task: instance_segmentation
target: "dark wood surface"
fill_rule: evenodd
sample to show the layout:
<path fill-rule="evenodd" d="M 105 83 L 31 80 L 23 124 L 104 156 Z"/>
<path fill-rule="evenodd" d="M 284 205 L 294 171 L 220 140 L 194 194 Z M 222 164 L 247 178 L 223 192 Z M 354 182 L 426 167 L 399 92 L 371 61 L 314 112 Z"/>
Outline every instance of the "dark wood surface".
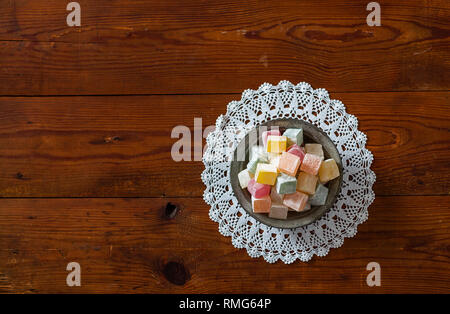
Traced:
<path fill-rule="evenodd" d="M 234 248 L 229 239 L 219 235 L 216 224 L 208 219 L 208 207 L 200 198 L 80 199 L 4 199 L 0 213 L 0 234 L 4 248 L 0 252 L 0 292 L 154 292 L 167 293 L 178 292 L 261 293 L 378 292 L 448 292 L 450 265 L 448 261 L 448 235 L 450 231 L 450 212 L 444 196 L 379 196 L 371 207 L 369 220 L 360 226 L 355 238 L 347 239 L 341 248 L 332 250 L 325 258 L 314 258 L 311 262 L 287 265 L 282 263 L 268 264 L 261 258 L 252 260 L 245 251 Z M 82 287 L 65 286 L 66 266 L 69 261 L 78 261 L 82 267 Z M 366 264 L 375 260 L 382 266 L 382 287 L 371 288 L 366 285 Z M 166 214 L 166 202 L 177 204 L 181 209 L 172 219 Z M 177 270 L 164 275 L 164 270 L 169 261 L 177 264 Z"/>
<path fill-rule="evenodd" d="M 67 4 L 57 0 L 41 1 L 0 1 L 0 292 L 13 293 L 76 292 L 99 293 L 227 293 L 389 293 L 450 292 L 450 42 L 450 3 L 445 0 L 380 1 L 382 27 L 366 26 L 366 1 L 144 1 L 81 0 L 82 27 L 70 28 L 65 24 Z M 369 218 L 341 248 L 331 250 L 327 256 L 293 264 L 269 264 L 233 247 L 229 238 L 220 235 L 201 197 L 204 187 L 199 177 L 203 168 L 201 161 L 175 162 L 170 157 L 172 128 L 183 124 L 194 130 L 194 117 L 203 118 L 203 128 L 213 124 L 218 115 L 223 114 L 229 101 L 239 99 L 243 89 L 256 88 L 265 81 L 275 84 L 284 79 L 329 89 L 331 97 L 342 100 L 350 113 L 359 118 L 359 128 L 369 136 L 367 145 L 374 155 L 376 201 L 369 209 Z M 66 265 L 75 260 L 82 266 L 82 287 L 66 286 Z M 381 287 L 366 286 L 366 265 L 373 260 L 381 265 Z"/>
<path fill-rule="evenodd" d="M 195 117 L 202 117 L 203 127 L 215 124 L 215 119 L 226 111 L 226 104 L 233 99 L 239 99 L 241 95 L 168 95 L 164 96 L 50 97 L 0 97 L 0 104 L 0 197 L 121 197 L 202 196 L 204 188 L 199 176 L 204 168 L 202 161 L 176 162 L 171 159 L 171 146 L 178 139 L 171 139 L 172 128 L 178 125 L 186 125 L 193 131 Z M 375 156 L 373 168 L 377 175 L 376 195 L 448 195 L 450 188 L 450 143 L 449 138 L 450 92 L 405 92 L 359 93 L 332 93 L 332 97 L 342 100 L 350 113 L 358 116 L 360 129 L 368 135 L 368 147 Z"/>
<path fill-rule="evenodd" d="M 0 47 L 2 54 L 0 61 L 0 93 L 10 95 L 112 94 L 223 93 L 238 93 L 247 88 L 256 88 L 264 81 L 275 83 L 284 79 L 296 82 L 306 80 L 316 87 L 324 87 L 331 91 L 403 91 L 448 89 L 450 64 L 449 57 L 450 14 L 447 0 L 434 1 L 416 0 L 402 4 L 397 1 L 384 1 L 382 5 L 382 27 L 369 27 L 366 22 L 368 0 L 323 1 L 308 1 L 286 0 L 281 1 L 239 0 L 188 1 L 180 0 L 163 1 L 125 0 L 120 1 L 96 0 L 79 1 L 82 8 L 82 28 L 68 28 L 65 23 L 65 5 L 60 0 L 18 1 L 6 1 L 2 2 L 2 17 L 0 21 Z"/>

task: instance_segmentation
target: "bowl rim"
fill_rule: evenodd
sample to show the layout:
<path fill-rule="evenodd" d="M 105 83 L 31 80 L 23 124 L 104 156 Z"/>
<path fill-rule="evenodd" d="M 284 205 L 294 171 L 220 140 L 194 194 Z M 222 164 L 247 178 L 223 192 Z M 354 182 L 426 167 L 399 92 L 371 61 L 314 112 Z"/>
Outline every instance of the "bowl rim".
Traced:
<path fill-rule="evenodd" d="M 280 118 L 267 121 L 256 126 L 247 132 L 247 133 L 238 144 L 232 154 L 233 158 L 230 165 L 230 170 L 229 177 L 234 194 L 241 207 L 251 216 L 261 223 L 273 227 L 284 229 L 293 229 L 313 223 L 322 217 L 334 204 L 341 191 L 343 178 L 343 174 L 342 159 L 336 146 L 329 136 L 322 130 L 316 126 L 306 121 L 292 118 Z M 327 148 L 331 146 L 333 150 L 332 154 L 338 166 L 340 174 L 338 178 L 331 180 L 328 184 L 333 182 L 333 195 L 329 196 L 325 205 L 319 206 L 314 206 L 309 210 L 302 212 L 290 212 L 291 219 L 282 220 L 268 217 L 268 214 L 260 214 L 254 213 L 251 209 L 251 198 L 247 189 L 242 189 L 239 184 L 237 174 L 247 165 L 249 150 L 252 145 L 250 142 L 250 134 L 256 142 L 253 145 L 261 142 L 261 135 L 259 131 L 260 127 L 265 127 L 269 128 L 275 126 L 282 128 L 286 128 L 291 124 L 290 128 L 295 128 L 302 127 L 305 137 L 309 138 L 313 137 L 326 139 Z M 242 152 L 242 147 L 246 142 L 250 143 L 244 148 L 246 159 L 240 162 L 237 158 L 238 151 Z M 330 152 L 324 147 L 324 143 L 320 142 L 323 147 L 325 156 L 330 156 Z M 292 216 L 297 216 L 297 218 L 292 218 Z M 316 134 L 311 134 L 311 131 Z"/>

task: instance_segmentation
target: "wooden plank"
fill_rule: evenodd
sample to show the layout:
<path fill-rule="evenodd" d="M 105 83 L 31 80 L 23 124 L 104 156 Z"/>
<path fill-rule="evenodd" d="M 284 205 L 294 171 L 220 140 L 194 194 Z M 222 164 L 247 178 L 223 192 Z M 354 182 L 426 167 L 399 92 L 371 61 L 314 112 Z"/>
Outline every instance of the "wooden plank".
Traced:
<path fill-rule="evenodd" d="M 170 138 L 171 128 L 179 124 L 193 128 L 193 118 L 202 115 L 204 127 L 214 123 L 214 119 L 224 111 L 224 104 L 237 96 L 164 96 L 115 98 L 111 97 L 49 98 L 0 98 L 3 119 L 0 136 L 1 167 L 0 194 L 5 197 L 36 196 L 202 196 L 203 186 L 199 178 L 203 167 L 201 162 L 174 162 L 171 158 L 170 151 L 175 139 Z M 378 176 L 377 193 L 386 194 L 447 194 L 449 188 L 448 175 L 448 148 L 449 144 L 448 125 L 443 117 L 448 116 L 448 106 L 442 106 L 448 99 L 448 93 L 442 93 L 430 98 L 425 94 L 372 93 L 368 94 L 345 94 L 345 99 L 354 114 L 360 117 L 362 130 L 367 132 L 369 139 L 369 147 L 375 154 L 374 168 Z M 426 151 L 416 151 L 420 146 L 431 148 Z M 408 111 L 408 118 L 396 114 Z M 184 180 L 176 180 L 182 172 Z M 430 166 L 429 159 L 435 160 Z"/>
<path fill-rule="evenodd" d="M 328 0 L 308 1 L 297 1 L 287 0 L 275 4 L 269 1 L 250 0 L 245 2 L 234 0 L 221 1 L 213 0 L 207 2 L 196 0 L 187 2 L 180 0 L 165 1 L 147 0 L 120 0 L 112 2 L 107 0 L 80 0 L 82 15 L 80 28 L 71 28 L 66 26 L 66 4 L 56 0 L 16 0 L 0 2 L 4 14 L 0 18 L 0 40 L 8 40 L 72 42 L 90 43 L 119 40 L 139 36 L 139 30 L 150 32 L 172 30 L 180 33 L 192 30 L 210 28 L 230 28 L 245 27 L 271 22 L 275 24 L 285 21 L 304 20 L 310 21 L 317 20 L 354 20 L 360 23 L 366 23 L 366 17 L 370 12 L 366 11 L 367 3 L 361 0 L 344 0 L 337 3 Z M 411 21 L 430 22 L 444 26 L 450 9 L 447 1 L 443 0 L 426 1 L 422 0 L 411 0 L 406 4 L 390 0 L 381 2 L 382 19 L 391 22 L 391 18 L 395 16 L 401 21 Z M 348 34 L 348 38 L 336 36 L 336 40 L 349 43 L 353 38 Z"/>
<path fill-rule="evenodd" d="M 324 87 L 332 91 L 449 90 L 450 50 L 449 2 L 445 0 L 426 1 L 416 0 L 403 3 L 392 0 L 382 2 L 382 27 L 369 27 L 366 23 L 366 1 L 301 1 L 289 0 L 282 3 L 271 1 L 150 1 L 137 0 L 127 1 L 80 1 L 82 8 L 82 27 L 69 28 L 65 23 L 67 12 L 64 4 L 56 0 L 36 1 L 2 1 L 0 23 L 0 95 L 138 94 L 221 93 L 235 93 L 247 88 L 255 88 L 265 81 L 276 83 L 281 80 L 308 81 L 316 87 Z"/>
<path fill-rule="evenodd" d="M 199 249 L 230 245 L 230 240 L 220 235 L 217 230 L 217 224 L 210 221 L 208 216 L 209 206 L 200 198 L 131 198 L 117 199 L 105 198 L 91 199 L 87 198 L 75 199 L 0 199 L 1 208 L 0 235 L 2 242 L 1 248 L 30 249 L 50 249 L 75 247 L 80 248 L 85 245 L 93 249 L 103 246 L 116 246 L 145 247 L 150 249 L 163 248 L 186 248 Z M 450 223 L 447 219 L 450 214 L 449 210 L 448 196 L 382 196 L 376 198 L 375 202 L 370 208 L 370 222 L 362 225 L 358 233 L 359 240 L 350 246 L 355 249 L 374 248 L 397 248 L 412 245 L 411 241 L 422 239 L 420 246 L 425 246 L 428 242 L 448 240 L 444 232 Z M 176 205 L 178 210 L 165 210 L 168 203 Z M 416 205 L 423 201 L 427 201 L 418 210 Z M 436 250 L 442 253 L 448 248 L 444 247 Z M 436 224 L 435 228 L 427 227 Z M 381 233 L 374 237 L 374 233 Z"/>
<path fill-rule="evenodd" d="M 104 197 L 203 196 L 204 185 L 199 178 L 204 166 L 200 161 L 173 162 L 170 149 L 177 139 L 171 139 L 171 129 L 178 125 L 185 125 L 193 131 L 195 117 L 203 117 L 203 128 L 214 124 L 217 116 L 226 112 L 226 103 L 234 99 L 239 99 L 240 95 L 87 97 L 72 97 L 0 98 L 0 197 Z M 331 97 L 340 99 L 347 105 L 348 111 L 359 118 L 360 129 L 368 135 L 368 147 L 374 155 L 373 169 L 378 176 L 374 191 L 379 195 L 448 195 L 450 188 L 450 137 L 448 119 L 450 113 L 449 92 L 429 93 L 406 93 L 333 93 Z"/>
<path fill-rule="evenodd" d="M 450 256 L 449 251 L 450 212 L 448 196 L 404 196 L 400 197 L 378 197 L 370 208 L 369 220 L 360 226 L 357 236 L 346 240 L 341 248 L 331 250 L 325 258 L 316 257 L 308 263 L 297 262 L 291 265 L 280 263 L 268 264 L 261 259 L 251 259 L 244 250 L 234 249 L 229 238 L 222 237 L 217 230 L 217 224 L 209 220 L 207 205 L 200 199 L 0 199 L 0 292 L 12 292 L 57 293 L 61 292 L 104 293 L 132 292 L 151 293 L 232 293 L 238 291 L 242 293 L 379 293 L 383 292 L 396 293 L 449 293 Z M 66 264 L 73 261 L 80 263 L 82 270 L 82 287 L 66 287 Z M 366 264 L 377 261 L 381 266 L 381 287 L 369 288 L 366 284 Z M 169 201 L 178 204 L 181 209 L 170 220 L 161 211 Z"/>

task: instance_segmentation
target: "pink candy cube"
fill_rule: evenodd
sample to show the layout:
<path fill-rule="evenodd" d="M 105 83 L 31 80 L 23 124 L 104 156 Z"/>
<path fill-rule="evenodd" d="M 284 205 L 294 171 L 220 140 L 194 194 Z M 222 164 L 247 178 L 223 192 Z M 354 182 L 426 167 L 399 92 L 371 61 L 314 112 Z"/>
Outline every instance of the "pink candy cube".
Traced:
<path fill-rule="evenodd" d="M 316 155 L 315 155 L 307 153 L 306 154 L 300 167 L 300 170 L 313 175 L 317 175 L 318 172 L 322 162 L 322 158 Z"/>
<path fill-rule="evenodd" d="M 292 144 L 287 150 L 287 152 L 297 156 L 300 157 L 300 162 L 303 162 L 304 157 L 306 153 L 304 149 L 296 144 Z"/>
<path fill-rule="evenodd" d="M 303 211 L 305 208 L 308 199 L 308 195 L 298 191 L 297 192 L 290 194 L 286 194 L 284 197 L 283 201 L 283 205 L 284 205 L 298 212 Z"/>
<path fill-rule="evenodd" d="M 276 129 L 272 130 L 266 131 L 262 133 L 262 138 L 264 147 L 267 147 L 268 136 L 271 135 L 277 136 L 281 136 L 281 134 L 279 130 Z"/>
<path fill-rule="evenodd" d="M 255 178 L 252 178 L 248 183 L 248 184 L 247 188 L 250 194 L 255 198 L 259 199 L 269 195 L 271 190 L 271 186 L 269 185 L 259 183 L 255 181 Z"/>

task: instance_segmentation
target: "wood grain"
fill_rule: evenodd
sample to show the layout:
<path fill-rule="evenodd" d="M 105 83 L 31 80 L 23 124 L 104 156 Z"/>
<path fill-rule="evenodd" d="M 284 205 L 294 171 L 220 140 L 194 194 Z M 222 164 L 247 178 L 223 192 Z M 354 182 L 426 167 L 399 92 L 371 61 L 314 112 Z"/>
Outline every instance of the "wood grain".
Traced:
<path fill-rule="evenodd" d="M 356 20 L 366 23 L 366 17 L 370 12 L 366 11 L 367 2 L 360 0 L 344 0 L 337 3 L 328 0 L 308 1 L 298 1 L 286 0 L 275 4 L 270 1 L 251 0 L 247 1 L 230 0 L 226 1 L 212 0 L 207 2 L 196 0 L 187 2 L 180 0 L 162 1 L 148 0 L 118 0 L 113 2 L 106 0 L 80 0 L 82 15 L 82 28 L 71 28 L 66 26 L 66 4 L 56 0 L 43 0 L 0 1 L 5 13 L 0 18 L 0 40 L 44 41 L 93 43 L 125 39 L 127 37 L 136 37 L 137 30 L 154 31 L 176 30 L 180 32 L 204 28 L 236 28 L 240 26 L 259 25 L 271 22 L 275 24 L 285 20 L 330 20 L 337 19 Z M 445 25 L 449 9 L 447 0 L 411 0 L 406 3 L 400 3 L 392 1 L 382 1 L 382 18 L 390 21 L 393 17 L 399 21 L 416 21 Z M 350 45 L 351 33 L 341 37 L 337 36 L 334 38 Z"/>
<path fill-rule="evenodd" d="M 226 103 L 234 99 L 239 99 L 239 95 L 183 96 L 83 97 L 0 98 L 0 197 L 96 197 L 203 196 L 204 185 L 199 178 L 204 166 L 200 161 L 174 162 L 171 157 L 171 146 L 178 140 L 171 138 L 171 129 L 178 125 L 187 125 L 194 133 L 194 117 L 203 117 L 203 128 L 214 124 L 217 116 L 225 112 Z M 374 155 L 373 169 L 377 176 L 375 191 L 377 195 L 448 195 L 450 191 L 450 131 L 448 121 L 450 110 L 448 92 L 432 93 L 405 93 L 333 93 L 331 97 L 340 99 L 347 105 L 348 111 L 359 118 L 360 129 L 368 135 L 368 147 Z"/>
<path fill-rule="evenodd" d="M 276 83 L 283 79 L 294 81 L 308 81 L 316 87 L 325 87 L 331 91 L 373 91 L 448 90 L 450 85 L 448 52 L 450 48 L 450 6 L 447 0 L 416 0 L 403 3 L 396 1 L 382 1 L 382 27 L 369 27 L 366 23 L 366 1 L 302 1 L 288 0 L 281 3 L 272 1 L 156 1 L 98 1 L 90 0 L 80 1 L 82 9 L 82 27 L 69 28 L 65 23 L 67 12 L 64 4 L 56 0 L 36 1 L 1 1 L 0 34 L 0 95 L 49 95 L 227 93 L 239 93 L 244 88 L 256 88 L 265 81 Z"/>
<path fill-rule="evenodd" d="M 88 292 L 113 293 L 121 292 L 202 293 L 232 293 L 238 291 L 244 293 L 316 293 L 325 291 L 344 293 L 367 292 L 395 292 L 399 293 L 416 292 L 449 292 L 450 282 L 447 275 L 450 270 L 449 237 L 450 225 L 449 196 L 402 197 L 378 197 L 370 208 L 370 219 L 360 226 L 355 238 L 347 239 L 343 247 L 333 250 L 324 258 L 313 258 L 312 262 L 287 265 L 279 262 L 271 266 L 261 259 L 250 259 L 244 251 L 235 249 L 228 238 L 221 236 L 217 230 L 217 224 L 209 220 L 207 205 L 199 198 L 158 199 L 0 199 L 0 292 Z M 82 287 L 68 288 L 65 283 L 66 266 L 69 261 L 78 261 L 82 268 Z M 370 288 L 366 285 L 366 266 L 371 260 L 381 264 L 382 287 Z M 181 210 L 171 219 L 164 213 L 168 201 L 177 204 Z"/>
<path fill-rule="evenodd" d="M 66 3 L 56 0 L 0 0 L 0 293 L 410 293 L 450 293 L 450 75 L 450 4 L 448 0 L 381 1 L 381 27 L 366 26 L 367 0 L 318 1 L 158 0 L 80 0 L 83 26 L 71 28 L 66 25 Z M 202 129 L 215 123 L 216 116 L 225 113 L 228 101 L 239 99 L 243 89 L 256 88 L 265 81 L 275 84 L 282 80 L 307 81 L 316 88 L 324 87 L 346 104 L 348 112 L 359 118 L 359 129 L 368 135 L 367 147 L 374 153 L 376 201 L 369 207 L 369 219 L 358 228 L 358 234 L 322 258 L 314 257 L 310 262 L 287 265 L 279 262 L 269 266 L 262 258 L 252 260 L 244 250 L 237 250 L 208 217 L 208 207 L 201 198 L 204 188 L 199 176 L 204 168 L 200 161 L 173 162 L 171 129 L 182 124 L 194 131 L 194 118 L 203 118 Z M 66 265 L 74 260 L 82 266 L 82 287 L 66 287 Z M 366 285 L 367 263 L 378 262 L 381 266 L 381 287 L 371 288 Z"/>

